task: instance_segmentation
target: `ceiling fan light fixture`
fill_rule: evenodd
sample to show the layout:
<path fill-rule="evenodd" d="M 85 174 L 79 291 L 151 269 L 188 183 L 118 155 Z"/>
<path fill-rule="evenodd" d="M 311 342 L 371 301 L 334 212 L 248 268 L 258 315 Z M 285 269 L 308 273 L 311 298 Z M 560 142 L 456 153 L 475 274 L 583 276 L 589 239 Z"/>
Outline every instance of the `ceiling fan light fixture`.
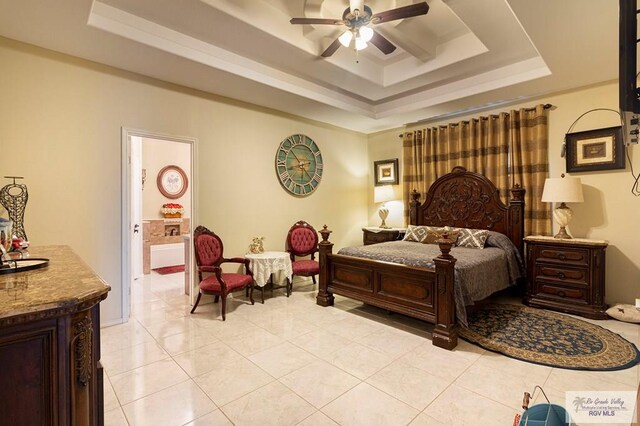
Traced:
<path fill-rule="evenodd" d="M 365 49 L 367 46 L 367 44 L 365 40 L 364 40 L 360 37 L 356 37 L 355 44 L 355 49 L 359 51 Z"/>
<path fill-rule="evenodd" d="M 351 30 L 346 30 L 339 38 L 340 43 L 345 47 L 349 47 L 350 44 L 353 37 Z"/>
<path fill-rule="evenodd" d="M 359 29 L 359 38 L 365 42 L 369 42 L 372 38 L 374 34 L 374 31 L 370 27 L 364 26 Z"/>

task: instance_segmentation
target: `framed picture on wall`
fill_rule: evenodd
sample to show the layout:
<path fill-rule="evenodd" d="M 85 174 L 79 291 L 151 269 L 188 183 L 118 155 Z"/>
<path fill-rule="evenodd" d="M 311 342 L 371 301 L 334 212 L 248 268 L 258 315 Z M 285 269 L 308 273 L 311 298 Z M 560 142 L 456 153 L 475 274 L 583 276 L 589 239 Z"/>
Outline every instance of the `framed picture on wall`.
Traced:
<path fill-rule="evenodd" d="M 570 173 L 575 172 L 600 171 L 604 170 L 625 169 L 625 160 L 622 133 L 622 126 L 612 127 L 566 134 L 566 171 Z"/>
<path fill-rule="evenodd" d="M 393 159 L 374 161 L 375 186 L 384 185 L 390 185 L 388 184 L 397 185 L 399 182 L 399 176 L 398 160 L 397 158 Z"/>

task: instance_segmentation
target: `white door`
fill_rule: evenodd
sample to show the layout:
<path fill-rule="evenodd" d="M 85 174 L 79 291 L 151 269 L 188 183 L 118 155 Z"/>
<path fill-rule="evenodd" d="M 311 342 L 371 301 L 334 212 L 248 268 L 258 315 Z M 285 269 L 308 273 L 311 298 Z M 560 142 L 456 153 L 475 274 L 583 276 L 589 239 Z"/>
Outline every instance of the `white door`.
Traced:
<path fill-rule="evenodd" d="M 137 280 L 143 279 L 143 253 L 142 220 L 142 138 L 138 136 L 131 136 L 130 171 L 131 180 L 130 197 L 131 215 L 130 219 L 131 253 L 131 266 L 132 286 L 138 284 Z"/>

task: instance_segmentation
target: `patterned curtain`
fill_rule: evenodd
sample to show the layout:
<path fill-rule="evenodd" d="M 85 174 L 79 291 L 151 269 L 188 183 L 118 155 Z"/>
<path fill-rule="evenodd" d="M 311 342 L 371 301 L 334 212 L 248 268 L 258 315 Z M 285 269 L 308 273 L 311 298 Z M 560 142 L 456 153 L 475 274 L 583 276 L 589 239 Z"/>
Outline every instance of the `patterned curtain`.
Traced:
<path fill-rule="evenodd" d="M 491 180 L 498 188 L 502 201 L 507 203 L 510 197 L 509 190 L 514 183 L 519 183 L 527 190 L 525 202 L 525 235 L 538 234 L 548 234 L 551 230 L 549 206 L 540 202 L 543 185 L 548 171 L 547 148 L 548 144 L 546 110 L 540 105 L 533 110 L 525 110 L 505 112 L 496 115 L 405 133 L 403 139 L 403 191 L 406 202 L 405 220 L 408 224 L 408 204 L 411 190 L 416 189 L 424 197 L 432 183 L 439 177 L 450 172 L 456 166 L 463 166 L 468 170 L 482 174 Z"/>
<path fill-rule="evenodd" d="M 542 193 L 545 180 L 548 175 L 548 122 L 547 113 L 543 105 L 539 105 L 534 109 L 522 109 L 510 112 L 509 126 L 510 130 L 509 138 L 511 143 L 513 179 L 513 183 L 520 183 L 522 187 L 526 189 L 525 200 L 525 235 L 551 235 L 551 221 L 550 204 L 541 202 Z"/>

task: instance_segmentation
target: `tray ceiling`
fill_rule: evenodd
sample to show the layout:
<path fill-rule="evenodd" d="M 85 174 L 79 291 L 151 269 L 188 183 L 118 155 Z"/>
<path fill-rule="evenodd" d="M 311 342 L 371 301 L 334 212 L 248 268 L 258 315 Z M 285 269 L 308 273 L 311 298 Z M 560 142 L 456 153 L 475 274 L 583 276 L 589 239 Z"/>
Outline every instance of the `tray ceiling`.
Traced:
<path fill-rule="evenodd" d="M 384 55 L 373 46 L 358 52 L 342 47 L 330 58 L 319 58 L 320 53 L 344 31 L 344 27 L 288 24 L 292 17 L 340 18 L 349 0 L 81 0 L 58 2 L 0 0 L 0 35 L 164 80 L 366 133 L 400 126 L 406 123 L 477 109 L 617 78 L 617 3 L 609 0 L 429 0 L 429 14 L 377 25 L 376 29 L 398 47 L 391 55 Z M 373 13 L 414 3 L 410 0 L 366 0 Z"/>

